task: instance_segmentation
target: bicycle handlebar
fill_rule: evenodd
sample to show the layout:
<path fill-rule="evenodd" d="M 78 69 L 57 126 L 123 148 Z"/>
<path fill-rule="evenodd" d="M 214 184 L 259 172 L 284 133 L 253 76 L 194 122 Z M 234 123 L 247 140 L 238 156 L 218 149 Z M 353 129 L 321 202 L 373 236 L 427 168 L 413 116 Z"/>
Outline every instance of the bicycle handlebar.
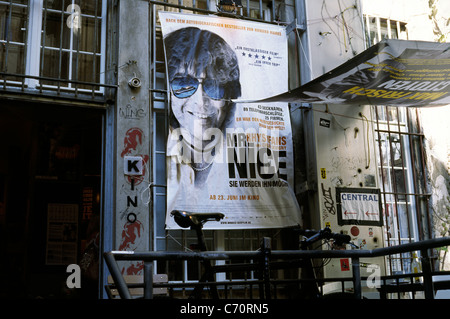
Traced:
<path fill-rule="evenodd" d="M 324 229 L 318 231 L 314 230 L 307 230 L 301 229 L 299 230 L 299 234 L 304 236 L 307 237 L 306 242 L 309 243 L 315 242 L 315 241 L 323 239 L 333 239 L 337 245 L 348 244 L 350 244 L 351 238 L 349 235 L 337 233 L 333 233 L 329 227 L 325 227 Z"/>

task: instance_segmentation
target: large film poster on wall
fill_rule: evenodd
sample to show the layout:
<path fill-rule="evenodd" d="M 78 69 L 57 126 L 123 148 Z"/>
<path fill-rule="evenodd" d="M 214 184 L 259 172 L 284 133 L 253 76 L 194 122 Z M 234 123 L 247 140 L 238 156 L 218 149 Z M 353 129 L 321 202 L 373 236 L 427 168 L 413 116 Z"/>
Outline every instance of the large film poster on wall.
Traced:
<path fill-rule="evenodd" d="M 288 87 L 287 37 L 284 27 L 227 18 L 164 12 L 160 13 L 166 58 L 167 78 L 170 95 L 170 128 L 167 146 L 167 208 L 166 229 L 178 228 L 171 215 L 171 210 L 182 210 L 194 212 L 219 212 L 225 215 L 223 220 L 206 223 L 205 229 L 275 228 L 300 224 L 300 211 L 292 189 L 294 172 L 292 141 L 288 103 L 233 103 L 233 99 L 261 99 L 285 92 Z"/>

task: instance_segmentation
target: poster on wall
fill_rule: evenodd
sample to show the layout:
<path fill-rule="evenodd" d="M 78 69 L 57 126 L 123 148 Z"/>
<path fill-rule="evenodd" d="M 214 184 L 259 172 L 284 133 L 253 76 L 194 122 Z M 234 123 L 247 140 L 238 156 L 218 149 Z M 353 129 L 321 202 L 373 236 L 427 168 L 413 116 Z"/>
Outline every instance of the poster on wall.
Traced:
<path fill-rule="evenodd" d="M 78 204 L 71 204 L 49 203 L 47 209 L 47 229 L 46 252 L 46 265 L 66 265 L 77 262 L 78 215 Z"/>
<path fill-rule="evenodd" d="M 167 146 L 167 206 L 166 229 L 179 229 L 170 213 L 174 209 L 201 213 L 218 212 L 225 215 L 224 220 L 205 223 L 205 229 L 275 228 L 300 224 L 300 210 L 292 189 L 294 172 L 293 163 L 293 150 L 288 103 L 233 103 L 233 99 L 265 98 L 284 92 L 288 87 L 288 54 L 285 28 L 279 26 L 214 16 L 159 12 L 163 34 L 170 99 L 170 125 Z"/>
<path fill-rule="evenodd" d="M 338 217 L 338 225 L 352 225 L 383 226 L 382 217 L 382 210 L 380 193 L 380 189 L 360 188 L 336 188 L 337 207 Z"/>
<path fill-rule="evenodd" d="M 390 39 L 386 39 L 369 48 L 345 63 L 317 78 L 295 89 L 263 100 L 266 102 L 271 101 L 323 103 L 332 104 L 377 105 L 416 107 L 439 106 L 450 104 L 450 44 L 433 42 Z"/>

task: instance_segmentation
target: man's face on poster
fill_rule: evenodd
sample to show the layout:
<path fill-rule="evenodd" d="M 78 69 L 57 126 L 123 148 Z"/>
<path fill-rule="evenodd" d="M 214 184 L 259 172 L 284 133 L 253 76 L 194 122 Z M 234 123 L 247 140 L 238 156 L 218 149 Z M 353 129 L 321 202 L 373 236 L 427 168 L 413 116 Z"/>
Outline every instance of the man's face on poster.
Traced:
<path fill-rule="evenodd" d="M 202 139 L 204 131 L 209 128 L 220 128 L 226 118 L 228 111 L 227 103 L 223 98 L 224 90 L 219 83 L 213 79 L 207 77 L 204 73 L 197 76 L 187 73 L 182 74 L 178 74 L 171 80 L 172 108 L 173 114 L 178 121 L 181 127 L 185 128 L 189 132 L 197 139 Z"/>
<path fill-rule="evenodd" d="M 232 112 L 233 104 L 230 100 L 240 96 L 241 90 L 239 79 L 239 69 L 236 55 L 230 46 L 219 36 L 211 32 L 192 27 L 188 27 L 173 32 L 165 38 L 168 71 L 171 96 L 171 106 L 173 115 L 178 122 L 179 126 L 183 128 L 198 140 L 203 140 L 204 132 L 210 128 L 222 129 L 225 121 Z"/>

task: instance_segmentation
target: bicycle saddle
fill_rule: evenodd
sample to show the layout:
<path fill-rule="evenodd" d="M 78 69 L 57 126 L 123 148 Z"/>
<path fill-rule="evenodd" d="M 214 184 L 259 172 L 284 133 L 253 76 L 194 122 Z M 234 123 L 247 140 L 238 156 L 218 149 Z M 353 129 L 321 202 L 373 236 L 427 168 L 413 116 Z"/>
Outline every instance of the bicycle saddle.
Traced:
<path fill-rule="evenodd" d="M 195 227 L 202 226 L 205 222 L 214 220 L 219 221 L 224 218 L 224 214 L 212 212 L 213 213 L 199 213 L 176 210 L 172 210 L 171 214 L 178 225 L 183 228 Z"/>

